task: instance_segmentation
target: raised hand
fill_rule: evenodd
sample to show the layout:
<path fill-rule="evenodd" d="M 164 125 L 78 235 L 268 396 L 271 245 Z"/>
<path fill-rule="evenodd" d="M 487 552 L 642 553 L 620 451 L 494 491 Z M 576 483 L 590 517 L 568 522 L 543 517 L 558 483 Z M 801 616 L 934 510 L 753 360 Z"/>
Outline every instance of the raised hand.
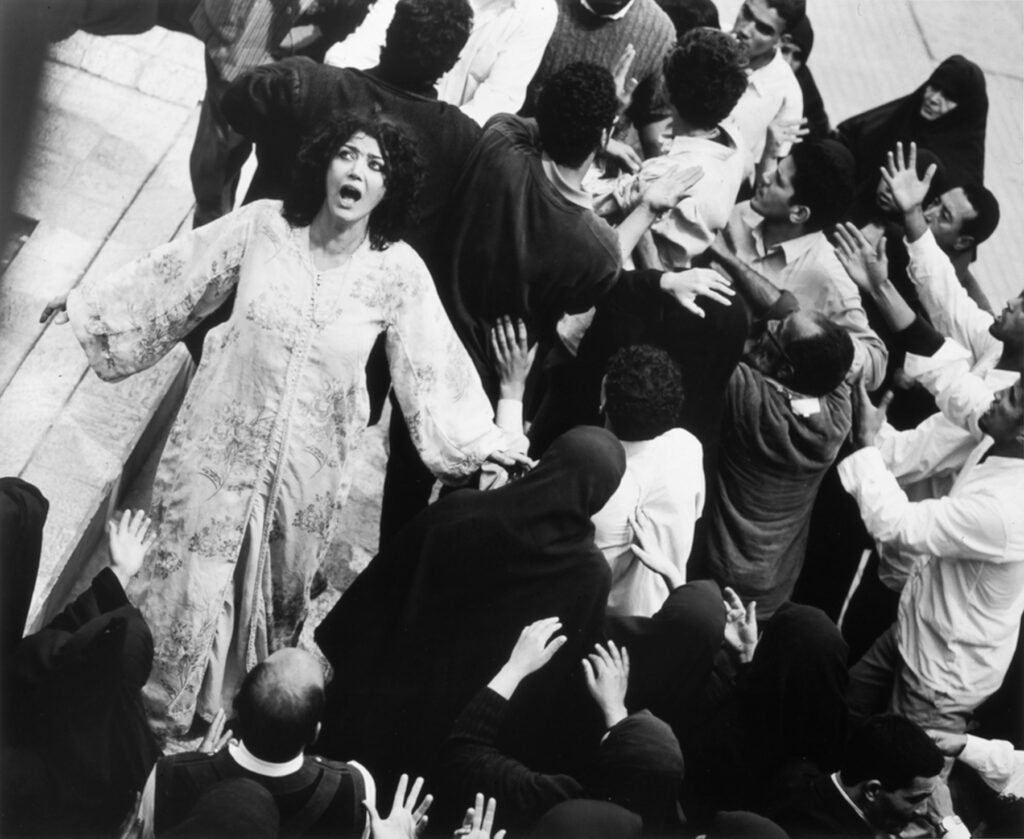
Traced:
<path fill-rule="evenodd" d="M 952 757 L 956 757 L 962 753 L 967 743 L 967 735 L 962 733 L 956 733 L 932 729 L 927 729 L 926 732 L 943 754 Z"/>
<path fill-rule="evenodd" d="M 878 433 L 886 422 L 888 409 L 894 397 L 893 391 L 887 391 L 882 397 L 877 408 L 870 401 L 862 375 L 857 380 L 852 394 L 853 424 L 851 435 L 854 444 L 857 449 L 873 445 Z"/>
<path fill-rule="evenodd" d="M 151 520 L 142 509 L 133 512 L 129 510 L 123 511 L 120 521 L 112 520 L 108 522 L 108 533 L 111 567 L 123 586 L 126 587 L 130 579 L 141 567 L 145 555 L 155 542 L 156 536 L 149 534 Z"/>
<path fill-rule="evenodd" d="M 639 171 L 643 162 L 637 152 L 627 143 L 613 138 L 608 141 L 605 147 L 604 152 L 605 157 L 612 159 L 624 170 L 630 173 L 635 173 Z"/>
<path fill-rule="evenodd" d="M 609 729 L 627 716 L 625 701 L 628 684 L 630 663 L 628 653 L 625 647 L 620 650 L 613 641 L 609 641 L 606 649 L 599 644 L 595 644 L 595 651 L 582 661 L 589 692 L 604 713 L 606 725 Z"/>
<path fill-rule="evenodd" d="M 886 239 L 883 235 L 873 247 L 860 230 L 853 224 L 846 222 L 835 227 L 834 232 L 837 245 L 834 251 L 836 256 L 850 277 L 862 292 L 871 294 L 888 280 L 888 266 L 886 252 Z"/>
<path fill-rule="evenodd" d="M 491 798 L 486 801 L 481 793 L 477 793 L 474 806 L 467 809 L 463 822 L 462 827 L 456 830 L 454 836 L 469 839 L 492 839 L 491 832 L 496 812 L 496 799 Z M 501 829 L 494 835 L 493 839 L 504 839 L 506 831 Z"/>
<path fill-rule="evenodd" d="M 786 120 L 779 116 L 769 124 L 767 132 L 764 157 L 777 157 L 780 150 L 784 146 L 799 143 L 809 132 L 806 118 L 794 120 Z"/>
<path fill-rule="evenodd" d="M 921 179 L 917 174 L 917 144 L 911 141 L 908 153 L 904 159 L 903 143 L 899 142 L 894 153 L 890 151 L 887 155 L 887 165 L 881 169 L 882 178 L 890 188 L 895 205 L 905 214 L 921 207 L 930 187 L 937 168 L 936 164 L 930 165 Z"/>
<path fill-rule="evenodd" d="M 705 317 L 705 313 L 696 303 L 697 297 L 704 297 L 726 306 L 731 305 L 731 298 L 735 293 L 729 281 L 715 270 L 706 268 L 693 268 L 682 271 L 662 274 L 660 286 L 663 291 L 673 295 L 684 308 L 701 318 Z"/>
<path fill-rule="evenodd" d="M 67 323 L 69 319 L 66 310 L 66 304 L 68 293 L 64 293 L 55 297 L 48 302 L 41 313 L 39 320 L 40 323 L 45 323 L 52 317 L 53 323 L 58 325 Z"/>
<path fill-rule="evenodd" d="M 567 639 L 564 635 L 557 635 L 563 625 L 558 617 L 552 617 L 535 621 L 522 630 L 506 663 L 490 683 L 489 687 L 504 698 L 509 699 L 524 678 L 544 666 L 565 643 Z"/>
<path fill-rule="evenodd" d="M 415 839 L 425 829 L 428 819 L 426 814 L 433 801 L 432 795 L 426 795 L 417 807 L 416 801 L 423 787 L 423 777 L 418 777 L 406 796 L 409 778 L 407 774 L 402 774 L 394 796 L 390 814 L 386 819 L 382 819 L 373 805 L 364 800 L 363 804 L 367 811 L 371 826 L 372 839 Z"/>
<path fill-rule="evenodd" d="M 511 317 L 501 316 L 490 332 L 491 344 L 500 381 L 500 394 L 502 398 L 522 399 L 525 391 L 525 383 L 535 358 L 537 345 L 530 349 L 525 323 L 520 319 L 516 319 L 514 326 Z"/>
<path fill-rule="evenodd" d="M 698 182 L 703 176 L 703 169 L 699 166 L 692 166 L 686 167 L 674 166 L 649 182 L 642 194 L 641 201 L 650 207 L 651 211 L 658 214 L 674 208 L 687 195 L 690 188 Z"/>
<path fill-rule="evenodd" d="M 749 662 L 753 657 L 758 640 L 758 631 L 756 613 L 756 602 L 751 601 L 745 608 L 741 599 L 733 589 L 726 587 L 723 592 L 726 615 L 725 640 L 738 654 L 741 662 Z"/>

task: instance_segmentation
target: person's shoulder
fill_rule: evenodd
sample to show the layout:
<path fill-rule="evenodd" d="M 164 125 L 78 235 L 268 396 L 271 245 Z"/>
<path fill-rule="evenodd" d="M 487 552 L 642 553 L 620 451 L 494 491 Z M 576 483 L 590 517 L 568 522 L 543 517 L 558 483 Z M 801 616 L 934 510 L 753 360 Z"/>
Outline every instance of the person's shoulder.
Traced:
<path fill-rule="evenodd" d="M 671 19 L 661 6 L 654 0 L 637 0 L 627 14 L 627 18 L 633 18 L 637 23 L 641 23 L 651 31 L 657 43 L 666 39 L 673 42 L 676 37 L 675 29 Z"/>
<path fill-rule="evenodd" d="M 522 117 L 513 114 L 499 113 L 490 118 L 484 126 L 483 138 L 494 140 L 499 138 L 513 145 L 534 147 L 539 139 L 539 130 L 534 119 Z"/>
<path fill-rule="evenodd" d="M 321 770 L 327 773 L 342 775 L 359 775 L 361 774 L 356 767 L 346 762 L 332 759 L 319 755 L 307 755 L 304 759 L 304 765 L 308 767 L 313 767 Z"/>

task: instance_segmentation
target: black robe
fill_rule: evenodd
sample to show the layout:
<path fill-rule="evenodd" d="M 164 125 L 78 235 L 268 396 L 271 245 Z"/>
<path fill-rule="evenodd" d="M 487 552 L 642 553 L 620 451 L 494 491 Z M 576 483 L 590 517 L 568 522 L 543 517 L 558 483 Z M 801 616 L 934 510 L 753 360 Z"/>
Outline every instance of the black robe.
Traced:
<path fill-rule="evenodd" d="M 465 491 L 449 495 L 421 513 L 369 564 L 318 628 L 314 637 L 336 671 L 329 687 L 324 730 L 316 749 L 324 755 L 363 762 L 386 790 L 401 772 L 428 774 L 456 718 L 474 694 L 499 671 L 524 626 L 544 617 L 560 616 L 568 642 L 551 663 L 521 686 L 512 703 L 509 753 L 543 772 L 560 763 L 568 769 L 576 744 L 589 740 L 601 717 L 577 715 L 585 689 L 579 660 L 599 638 L 611 578 L 608 565 L 594 545 L 591 515 L 601 508 L 617 487 L 626 465 L 622 447 L 608 431 L 579 427 L 558 439 L 533 471 L 504 488 L 490 492 Z"/>

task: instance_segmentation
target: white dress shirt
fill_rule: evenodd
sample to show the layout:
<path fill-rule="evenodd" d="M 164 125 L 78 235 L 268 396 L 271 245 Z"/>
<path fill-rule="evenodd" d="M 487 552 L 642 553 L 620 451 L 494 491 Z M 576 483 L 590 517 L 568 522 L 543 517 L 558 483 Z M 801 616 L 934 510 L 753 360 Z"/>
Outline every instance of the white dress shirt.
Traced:
<path fill-rule="evenodd" d="M 803 95 L 798 82 L 780 50 L 776 50 L 774 57 L 765 65 L 755 70 L 747 70 L 748 86 L 730 115 L 739 128 L 746 141 L 754 163 L 760 161 L 765 148 L 768 126 L 778 117 L 785 121 L 799 121 L 803 116 Z M 780 158 L 789 155 L 790 145 L 786 144 L 778 152 Z"/>
<path fill-rule="evenodd" d="M 685 567 L 692 548 L 695 524 L 703 510 L 705 494 L 702 445 L 692 434 L 684 429 L 674 428 L 651 440 L 622 443 L 626 453 L 626 472 L 617 490 L 603 508 L 591 518 L 595 527 L 595 542 L 612 569 L 612 584 L 608 602 L 609 611 L 620 615 L 651 616 L 661 607 L 670 592 L 663 578 L 649 569 L 631 550 L 638 530 L 645 546 L 650 545 L 673 562 L 685 579 Z"/>
<path fill-rule="evenodd" d="M 966 358 L 957 363 L 936 363 L 939 405 L 951 420 L 970 430 L 979 442 L 966 461 L 947 497 L 912 503 L 887 467 L 878 448 L 868 446 L 845 459 L 838 468 L 844 486 L 856 499 L 869 534 L 882 543 L 920 557 L 902 592 L 897 619 L 899 651 L 904 662 L 918 678 L 965 710 L 972 710 L 1000 686 L 1015 650 L 1024 597 L 1024 459 L 985 455 L 993 442 L 978 431 L 977 418 L 992 400 L 988 388 L 967 370 Z"/>
<path fill-rule="evenodd" d="M 988 786 L 1004 797 L 1016 799 L 1024 799 L 1024 751 L 1015 749 L 1012 743 L 1004 740 L 990 740 L 967 734 L 967 744 L 958 759 L 976 770 Z"/>

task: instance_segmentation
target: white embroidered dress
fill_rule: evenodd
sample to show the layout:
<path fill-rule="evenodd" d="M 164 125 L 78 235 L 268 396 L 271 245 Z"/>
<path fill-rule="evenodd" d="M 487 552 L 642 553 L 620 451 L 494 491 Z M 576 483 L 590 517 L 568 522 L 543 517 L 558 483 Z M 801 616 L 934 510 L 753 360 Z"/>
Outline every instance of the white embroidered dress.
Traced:
<path fill-rule="evenodd" d="M 344 267 L 318 273 L 309 254 L 308 228 L 293 229 L 281 218 L 279 201 L 259 201 L 203 227 L 104 278 L 86 280 L 68 297 L 67 308 L 75 333 L 100 377 L 114 381 L 150 366 L 238 287 L 232 317 L 208 333 L 202 359 L 172 430 L 155 478 L 152 513 L 158 536 L 157 546 L 134 582 L 132 594 L 154 633 L 155 665 L 144 695 L 156 726 L 179 733 L 188 729 L 194 709 L 209 719 L 247 670 L 275 648 L 291 642 L 307 605 L 311 580 L 329 545 L 331 524 L 348 494 L 347 458 L 369 416 L 364 367 L 377 335 L 383 330 L 394 388 L 423 461 L 442 479 L 454 480 L 473 472 L 488 454 L 510 443 L 493 422 L 493 414 L 472 364 L 449 323 L 426 267 L 412 249 L 400 242 L 378 252 L 364 242 Z"/>

